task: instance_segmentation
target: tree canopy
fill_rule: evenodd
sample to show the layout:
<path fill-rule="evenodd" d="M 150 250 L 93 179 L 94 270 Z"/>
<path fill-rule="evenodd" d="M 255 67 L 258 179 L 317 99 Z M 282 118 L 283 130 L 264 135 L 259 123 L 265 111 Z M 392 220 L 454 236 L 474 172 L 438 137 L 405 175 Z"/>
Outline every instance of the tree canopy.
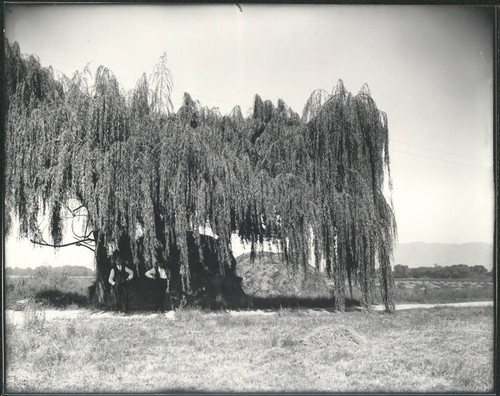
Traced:
<path fill-rule="evenodd" d="M 384 185 L 390 184 L 387 116 L 376 107 L 366 84 L 356 96 L 348 92 L 340 80 L 332 92 L 314 91 L 300 116 L 280 99 L 276 105 L 255 95 L 252 115 L 244 117 L 238 105 L 224 117 L 216 108 L 208 109 L 185 93 L 182 106 L 174 113 L 170 95 L 173 85 L 165 54 L 149 79 L 144 74 L 131 92 L 123 92 L 112 72 L 101 65 L 92 83 L 88 71 L 77 72 L 70 78 L 56 76 L 51 68 L 43 68 L 36 56 L 23 56 L 17 43 L 6 42 L 7 123 L 5 144 L 6 178 L 6 207 L 19 219 L 21 235 L 37 242 L 44 241 L 39 225 L 42 216 L 48 216 L 52 245 L 61 246 L 65 216 L 85 216 L 79 242 L 88 246 L 117 244 L 124 236 L 131 241 L 141 239 L 143 248 L 141 252 L 149 266 L 166 259 L 172 244 L 179 249 L 184 286 L 189 289 L 189 267 L 187 263 L 187 233 L 192 232 L 197 241 L 201 230 L 207 227 L 219 238 L 221 262 L 229 261 L 232 235 L 236 233 L 257 252 L 268 241 L 279 246 L 289 264 L 306 266 L 314 255 L 317 267 L 323 258 L 328 273 L 335 279 L 335 307 L 343 310 L 347 284 L 357 283 L 361 287 L 364 305 L 372 302 L 376 270 L 379 265 L 381 291 L 388 310 L 394 309 L 391 257 L 396 228 L 392 207 L 384 194 Z M 136 244 L 130 243 L 132 256 L 137 258 Z"/>

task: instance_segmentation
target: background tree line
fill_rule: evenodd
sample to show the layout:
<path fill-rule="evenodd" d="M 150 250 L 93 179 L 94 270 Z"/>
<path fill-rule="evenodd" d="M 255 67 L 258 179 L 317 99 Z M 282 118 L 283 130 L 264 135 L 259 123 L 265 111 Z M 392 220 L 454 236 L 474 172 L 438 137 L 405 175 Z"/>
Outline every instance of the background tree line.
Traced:
<path fill-rule="evenodd" d="M 64 265 L 60 267 L 46 266 L 39 266 L 34 268 L 30 268 L 10 267 L 5 268 L 5 272 L 6 276 L 13 275 L 18 276 L 22 276 L 39 275 L 43 272 L 52 272 L 64 274 L 70 276 L 91 276 L 95 275 L 95 272 L 87 267 L 79 266 Z"/>
<path fill-rule="evenodd" d="M 394 278 L 451 278 L 455 279 L 474 278 L 491 275 L 491 271 L 489 272 L 484 266 L 480 265 L 470 266 L 462 264 L 447 266 L 440 266 L 411 268 L 405 265 L 398 264 L 394 266 Z"/>

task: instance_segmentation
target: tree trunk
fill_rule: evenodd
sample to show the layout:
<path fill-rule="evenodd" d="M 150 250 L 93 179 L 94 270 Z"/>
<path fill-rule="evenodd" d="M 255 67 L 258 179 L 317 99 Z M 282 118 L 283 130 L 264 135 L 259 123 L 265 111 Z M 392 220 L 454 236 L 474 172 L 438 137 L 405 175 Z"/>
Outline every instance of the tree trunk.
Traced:
<path fill-rule="evenodd" d="M 339 260 L 338 247 L 338 238 L 336 232 L 333 236 L 333 251 L 332 253 L 334 265 L 333 267 L 334 279 L 334 309 L 340 311 L 345 311 L 345 265 L 342 264 L 343 260 Z"/>
<path fill-rule="evenodd" d="M 388 260 L 383 258 L 380 264 L 380 285 L 382 297 L 383 302 L 385 306 L 385 310 L 388 312 L 395 312 L 395 288 L 393 276 L 392 269 Z"/>
<path fill-rule="evenodd" d="M 353 299 L 353 295 L 352 278 L 352 271 L 350 266 L 348 266 L 347 269 L 347 273 L 349 288 L 350 296 L 351 300 Z"/>
<path fill-rule="evenodd" d="M 96 246 L 95 249 L 94 256 L 96 272 L 96 276 L 95 283 L 89 288 L 90 300 L 94 306 L 101 306 L 106 305 L 107 301 L 109 301 L 110 293 L 110 289 L 108 279 L 110 268 L 110 260 L 107 254 L 107 250 L 105 244 L 105 239 L 103 234 L 97 231 L 94 231 L 94 237 Z"/>

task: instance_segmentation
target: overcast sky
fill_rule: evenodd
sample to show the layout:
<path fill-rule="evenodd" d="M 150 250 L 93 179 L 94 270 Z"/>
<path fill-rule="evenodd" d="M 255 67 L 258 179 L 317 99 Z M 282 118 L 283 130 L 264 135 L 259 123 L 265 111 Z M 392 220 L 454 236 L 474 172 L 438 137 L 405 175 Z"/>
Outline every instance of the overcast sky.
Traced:
<path fill-rule="evenodd" d="M 183 5 L 5 5 L 5 34 L 11 42 L 18 41 L 22 52 L 38 55 L 44 67 L 50 65 L 68 75 L 90 63 L 92 70 L 103 64 L 114 72 L 124 89 L 131 89 L 143 73 L 150 73 L 162 54 L 166 51 L 174 81 L 173 104 L 177 110 L 185 91 L 205 105 L 219 107 L 222 113 L 227 113 L 238 103 L 245 114 L 252 105 L 255 93 L 274 102 L 281 98 L 300 114 L 312 90 L 322 88 L 330 92 L 338 79 L 342 79 L 347 89 L 355 94 L 366 81 L 378 107 L 388 114 L 391 164 L 394 187 L 393 195 L 400 243 L 418 241 L 444 243 L 493 242 L 494 207 L 492 153 L 493 149 L 493 9 L 451 6 L 440 7 L 434 6 L 242 5 L 242 11 L 235 5 L 187 6 Z M 54 256 L 50 248 L 34 250 L 9 238 L 7 246 L 7 265 L 12 266 L 41 261 L 53 262 Z M 69 264 L 66 260 L 81 257 L 86 263 L 92 256 L 69 248 L 60 264 Z"/>

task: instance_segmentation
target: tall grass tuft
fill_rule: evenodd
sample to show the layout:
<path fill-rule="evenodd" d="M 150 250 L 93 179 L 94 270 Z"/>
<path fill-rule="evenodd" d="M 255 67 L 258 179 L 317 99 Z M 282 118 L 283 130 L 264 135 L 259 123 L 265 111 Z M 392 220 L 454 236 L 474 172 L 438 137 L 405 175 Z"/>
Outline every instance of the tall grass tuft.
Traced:
<path fill-rule="evenodd" d="M 41 333 L 44 329 L 46 322 L 46 316 L 45 309 L 41 306 L 32 300 L 30 300 L 27 304 L 23 312 L 24 324 L 25 328 L 36 333 Z"/>
<path fill-rule="evenodd" d="M 197 307 L 181 307 L 175 311 L 175 317 L 176 321 L 185 322 L 192 322 L 203 323 L 204 319 L 203 311 Z"/>

